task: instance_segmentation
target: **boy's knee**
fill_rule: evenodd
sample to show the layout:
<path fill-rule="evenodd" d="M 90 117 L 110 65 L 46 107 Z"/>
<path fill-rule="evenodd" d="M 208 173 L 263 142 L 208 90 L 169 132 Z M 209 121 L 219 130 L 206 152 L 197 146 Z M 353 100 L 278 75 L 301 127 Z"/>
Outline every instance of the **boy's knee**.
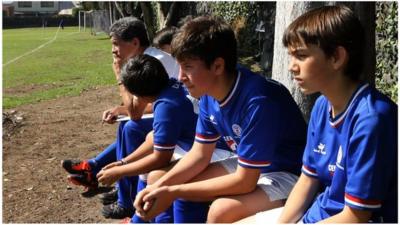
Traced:
<path fill-rule="evenodd" d="M 232 215 L 232 212 L 229 203 L 223 199 L 217 199 L 211 204 L 207 217 L 207 223 L 229 223 L 234 222 L 234 221 L 231 215 Z"/>
<path fill-rule="evenodd" d="M 163 176 L 166 172 L 167 171 L 161 170 L 155 170 L 151 171 L 148 175 L 147 180 L 147 184 L 149 185 L 154 183 Z"/>

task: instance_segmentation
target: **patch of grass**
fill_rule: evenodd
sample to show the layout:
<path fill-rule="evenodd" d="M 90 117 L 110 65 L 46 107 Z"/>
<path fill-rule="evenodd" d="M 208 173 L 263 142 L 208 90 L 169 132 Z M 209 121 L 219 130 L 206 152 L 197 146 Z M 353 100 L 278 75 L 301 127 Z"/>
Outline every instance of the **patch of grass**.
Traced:
<path fill-rule="evenodd" d="M 57 39 L 44 47 L 30 54 L 25 56 L 14 62 L 4 66 L 9 61 L 19 56 L 36 48 L 52 39 L 56 33 L 57 28 L 45 28 L 15 29 L 3 30 L 3 89 L 10 90 L 10 89 L 21 90 L 28 85 L 42 85 L 50 87 L 45 90 L 40 90 L 24 91 L 23 93 L 9 92 L 3 93 L 3 108 L 11 108 L 19 105 L 57 98 L 57 97 L 78 95 L 82 90 L 102 86 L 110 85 L 115 83 L 115 79 L 111 67 L 112 58 L 111 53 L 111 45 L 107 35 L 92 36 L 87 32 L 78 33 L 78 27 L 69 27 L 59 31 Z"/>

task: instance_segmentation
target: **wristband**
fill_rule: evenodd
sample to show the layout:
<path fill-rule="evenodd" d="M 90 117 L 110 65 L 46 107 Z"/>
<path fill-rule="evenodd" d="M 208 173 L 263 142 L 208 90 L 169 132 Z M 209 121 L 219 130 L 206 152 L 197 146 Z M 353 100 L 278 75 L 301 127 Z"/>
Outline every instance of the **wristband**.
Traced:
<path fill-rule="evenodd" d="M 121 164 L 122 165 L 126 165 L 127 163 L 128 162 L 123 159 L 120 160 Z"/>

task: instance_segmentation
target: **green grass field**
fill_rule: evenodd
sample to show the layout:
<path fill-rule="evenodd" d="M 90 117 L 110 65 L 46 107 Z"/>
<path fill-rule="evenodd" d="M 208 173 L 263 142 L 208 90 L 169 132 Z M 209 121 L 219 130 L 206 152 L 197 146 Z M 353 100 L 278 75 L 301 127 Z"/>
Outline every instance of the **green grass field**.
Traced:
<path fill-rule="evenodd" d="M 37 48 L 53 39 L 57 31 L 57 28 L 49 28 L 9 29 L 3 30 L 3 108 L 12 108 L 19 105 L 38 102 L 44 100 L 53 99 L 62 96 L 71 96 L 78 95 L 82 90 L 102 86 L 114 84 L 115 80 L 111 66 L 112 59 L 111 50 L 111 45 L 108 36 L 104 34 L 96 36 L 92 36 L 89 32 L 83 32 L 79 33 L 77 27 L 67 27 L 63 30 L 60 30 L 55 40 L 36 51 L 30 54 L 24 56 L 15 61 L 11 62 L 14 59 Z"/>

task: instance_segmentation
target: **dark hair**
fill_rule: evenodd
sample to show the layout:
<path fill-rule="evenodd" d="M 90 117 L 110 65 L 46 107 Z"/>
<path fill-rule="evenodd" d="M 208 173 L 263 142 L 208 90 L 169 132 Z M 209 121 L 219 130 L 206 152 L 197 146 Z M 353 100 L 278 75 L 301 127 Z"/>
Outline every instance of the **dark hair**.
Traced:
<path fill-rule="evenodd" d="M 171 27 L 166 27 L 157 32 L 153 40 L 153 46 L 160 48 L 164 45 L 170 45 L 172 41 L 173 37 L 178 30 L 179 29 L 173 26 Z"/>
<path fill-rule="evenodd" d="M 188 15 L 184 17 L 179 20 L 177 24 L 178 27 L 182 27 L 184 24 L 193 19 L 193 16 L 192 15 Z"/>
<path fill-rule="evenodd" d="M 118 38 L 124 41 L 130 41 L 134 38 L 138 38 L 140 42 L 140 46 L 147 47 L 150 45 L 150 44 L 145 26 L 143 22 L 135 17 L 125 17 L 116 21 L 112 24 L 110 28 L 110 32 L 109 36 L 111 37 L 113 36 Z"/>
<path fill-rule="evenodd" d="M 362 72 L 364 59 L 364 42 L 365 44 L 364 30 L 357 16 L 346 6 L 339 5 L 337 6 L 326 6 L 314 9 L 302 15 L 292 22 L 285 31 L 282 40 L 285 47 L 291 46 L 294 47 L 301 45 L 315 44 L 328 56 L 332 56 L 339 45 L 345 48 L 349 56 L 349 60 L 345 68 L 344 73 L 352 79 L 355 80 L 359 80 Z"/>
<path fill-rule="evenodd" d="M 161 62 L 157 59 L 151 56 L 147 55 L 139 55 L 129 59 L 123 67 L 122 67 L 120 80 L 125 87 L 130 93 L 134 95 L 143 97 L 144 96 L 158 96 L 161 91 L 167 86 L 169 82 L 169 78 L 167 73 L 164 67 Z"/>
<path fill-rule="evenodd" d="M 197 58 L 205 62 L 206 66 L 209 68 L 216 58 L 220 57 L 224 59 L 225 63 L 225 70 L 229 73 L 234 73 L 235 71 L 237 60 L 237 45 L 235 35 L 231 27 L 226 22 L 219 18 L 206 16 L 203 16 L 190 20 L 183 25 L 175 36 L 172 42 L 172 54 L 178 61 L 182 61 L 185 58 Z"/>

